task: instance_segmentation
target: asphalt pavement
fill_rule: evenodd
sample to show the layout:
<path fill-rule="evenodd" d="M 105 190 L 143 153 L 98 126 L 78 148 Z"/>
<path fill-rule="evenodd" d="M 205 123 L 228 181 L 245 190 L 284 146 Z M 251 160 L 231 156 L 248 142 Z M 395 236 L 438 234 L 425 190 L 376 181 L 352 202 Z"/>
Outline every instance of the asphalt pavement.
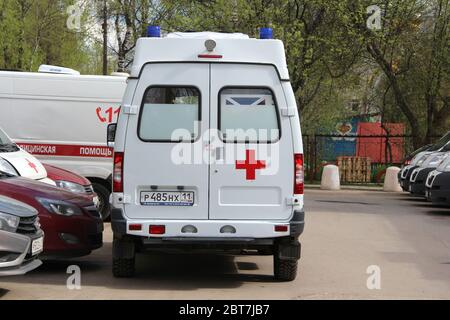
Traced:
<path fill-rule="evenodd" d="M 298 278 L 294 282 L 279 283 L 272 279 L 272 258 L 268 256 L 236 256 L 205 254 L 156 254 L 139 256 L 137 262 L 137 276 L 131 279 L 115 279 L 111 273 L 111 244 L 112 236 L 110 225 L 106 225 L 104 246 L 87 257 L 63 261 L 51 261 L 29 274 L 20 277 L 0 278 L 0 299 L 404 299 L 450 299 L 450 208 L 435 208 L 430 204 L 403 193 L 386 193 L 378 191 L 345 190 L 337 192 L 311 189 L 306 191 L 306 208 L 307 216 L 305 231 L 301 238 L 302 254 Z M 77 265 L 81 271 L 81 289 L 68 289 L 67 282 L 69 276 L 66 269 L 71 265 Z"/>

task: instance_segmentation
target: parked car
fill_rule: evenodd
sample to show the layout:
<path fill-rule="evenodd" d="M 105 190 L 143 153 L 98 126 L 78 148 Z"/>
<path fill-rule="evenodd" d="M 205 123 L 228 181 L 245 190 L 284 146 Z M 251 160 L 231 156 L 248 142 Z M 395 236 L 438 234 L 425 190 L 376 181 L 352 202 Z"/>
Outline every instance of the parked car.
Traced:
<path fill-rule="evenodd" d="M 99 198 L 95 192 L 90 181 L 79 175 L 57 167 L 42 163 L 33 156 L 16 145 L 0 127 L 0 169 L 12 175 L 16 175 L 25 177 L 47 183 L 76 193 L 85 194 L 92 199 L 106 220 L 110 213 L 106 213 L 105 206 L 109 208 L 109 205 L 104 203 L 104 197 Z M 106 191 L 104 193 L 110 193 Z"/>
<path fill-rule="evenodd" d="M 425 193 L 427 200 L 431 201 L 433 204 L 450 206 L 450 156 L 443 160 L 435 170 L 429 173 L 426 183 L 426 189 Z"/>
<path fill-rule="evenodd" d="M 26 204 L 5 196 L 2 188 L 0 188 L 0 276 L 11 276 L 24 274 L 35 269 L 43 263 L 38 259 L 38 255 L 43 251 L 44 235 L 40 227 L 37 210 Z M 4 177 L 9 177 L 9 175 L 0 171 L 0 180 Z"/>
<path fill-rule="evenodd" d="M 9 174 L 21 176 L 47 183 L 48 184 L 55 185 L 55 183 L 47 177 L 47 172 L 41 163 L 32 155 L 22 149 L 15 144 L 4 131 L 0 127 L 0 170 Z"/>
<path fill-rule="evenodd" d="M 103 200 L 98 197 L 94 190 L 92 185 L 90 181 L 82 176 L 79 175 L 64 169 L 43 163 L 43 165 L 47 172 L 48 178 L 54 181 L 57 187 L 82 195 L 86 196 L 92 200 L 101 214 L 103 213 L 101 209 Z M 101 217 L 105 219 L 110 215 L 107 215 L 107 217 Z"/>
<path fill-rule="evenodd" d="M 399 181 L 401 187 L 402 187 L 403 191 L 409 192 L 410 191 L 409 187 L 411 174 L 412 174 L 413 170 L 417 168 L 423 163 L 430 153 L 431 152 L 425 151 L 419 153 L 412 159 L 410 164 L 402 168 L 399 173 L 400 176 Z"/>
<path fill-rule="evenodd" d="M 102 241 L 103 223 L 100 215 L 91 198 L 71 192 L 46 184 L 26 178 L 3 174 L 0 180 L 0 189 L 2 195 L 18 200 L 36 209 L 39 214 L 40 223 L 45 234 L 43 257 L 48 258 L 70 257 L 86 255 L 102 246 Z"/>
<path fill-rule="evenodd" d="M 442 150 L 447 144 L 450 144 L 450 130 L 441 138 L 434 144 L 430 147 L 423 151 L 418 152 L 411 160 L 410 164 L 403 166 L 398 175 L 399 183 L 403 190 L 409 192 L 409 188 L 410 178 L 413 170 L 419 167 L 428 155 L 434 152 L 438 152 Z"/>
<path fill-rule="evenodd" d="M 427 144 L 415 150 L 409 154 L 403 159 L 402 164 L 402 168 L 407 165 L 410 165 L 413 158 L 418 154 L 422 152 L 427 151 L 434 145 L 432 144 Z"/>
<path fill-rule="evenodd" d="M 111 191 L 112 157 L 112 149 L 108 148 L 104 138 L 107 125 L 112 122 L 116 122 L 118 113 L 125 89 L 128 75 L 123 73 L 115 73 L 111 76 L 81 75 L 76 71 L 54 66 L 41 66 L 38 72 L 22 72 L 0 71 L 0 84 L 8 84 L 0 89 L 0 124 L 15 142 L 26 151 L 35 156 L 41 161 L 74 172 L 87 178 L 91 181 L 95 191 L 100 198 L 101 205 L 100 210 L 103 216 L 110 215 L 109 198 Z M 51 126 L 49 122 L 49 117 L 43 115 L 51 115 Z"/>
<path fill-rule="evenodd" d="M 425 157 L 424 161 L 416 169 L 412 170 L 409 183 L 409 191 L 412 195 L 417 196 L 425 197 L 426 188 L 425 184 L 429 173 L 437 168 L 440 163 L 449 155 L 450 145 L 448 145 L 442 149 L 442 152 L 438 152 L 432 153 Z"/>

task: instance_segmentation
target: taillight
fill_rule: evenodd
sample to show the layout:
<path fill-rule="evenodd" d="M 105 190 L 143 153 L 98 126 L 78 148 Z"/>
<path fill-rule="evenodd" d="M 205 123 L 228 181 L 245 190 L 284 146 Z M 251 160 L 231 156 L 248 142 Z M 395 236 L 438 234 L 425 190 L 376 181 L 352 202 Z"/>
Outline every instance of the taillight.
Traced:
<path fill-rule="evenodd" d="M 149 232 L 150 234 L 154 234 L 158 235 L 165 234 L 165 225 L 150 225 L 149 228 Z"/>
<path fill-rule="evenodd" d="M 294 170 L 295 175 L 294 188 L 294 194 L 303 194 L 304 192 L 304 161 L 303 154 L 295 154 L 294 156 L 295 172 Z"/>
<path fill-rule="evenodd" d="M 114 155 L 114 159 L 113 180 L 113 192 L 123 192 L 123 164 L 124 156 L 123 152 L 115 152 Z"/>

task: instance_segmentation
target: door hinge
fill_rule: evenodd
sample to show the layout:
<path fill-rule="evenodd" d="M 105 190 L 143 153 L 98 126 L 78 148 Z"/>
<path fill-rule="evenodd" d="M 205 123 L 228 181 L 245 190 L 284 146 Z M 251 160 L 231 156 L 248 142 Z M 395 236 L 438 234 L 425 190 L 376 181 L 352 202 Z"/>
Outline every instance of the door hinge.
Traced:
<path fill-rule="evenodd" d="M 294 197 L 290 197 L 286 198 L 286 201 L 287 205 L 292 206 L 296 206 L 300 204 L 300 201 L 299 197 L 293 196 Z"/>
<path fill-rule="evenodd" d="M 131 203 L 131 197 L 130 195 L 122 194 L 115 194 L 114 197 L 115 202 L 117 202 L 119 204 L 127 204 Z"/>
<path fill-rule="evenodd" d="M 296 113 L 295 112 L 296 109 L 292 107 L 287 107 L 289 108 L 285 108 L 281 109 L 281 112 L 282 116 L 288 117 L 292 117 L 295 116 Z"/>
<path fill-rule="evenodd" d="M 138 107 L 133 105 L 125 105 L 121 108 L 123 108 L 123 113 L 126 114 L 132 115 L 137 114 Z"/>

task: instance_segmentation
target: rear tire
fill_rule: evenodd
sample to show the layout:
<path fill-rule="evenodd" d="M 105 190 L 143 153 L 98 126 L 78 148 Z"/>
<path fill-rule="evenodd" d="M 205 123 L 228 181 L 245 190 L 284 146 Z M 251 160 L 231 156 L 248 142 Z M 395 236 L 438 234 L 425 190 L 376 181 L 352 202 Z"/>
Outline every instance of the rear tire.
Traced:
<path fill-rule="evenodd" d="M 113 276 L 119 278 L 129 278 L 134 276 L 135 272 L 135 259 L 114 258 L 116 259 L 113 259 Z"/>
<path fill-rule="evenodd" d="M 276 253 L 274 256 L 274 271 L 275 279 L 279 280 L 280 281 L 292 281 L 296 279 L 298 268 L 298 261 L 284 260 L 279 259 L 278 255 Z"/>
<path fill-rule="evenodd" d="M 110 217 L 110 213 L 111 213 L 109 201 L 110 192 L 106 187 L 99 183 L 98 183 L 93 182 L 92 185 L 95 192 L 99 198 L 99 212 L 101 216 L 103 221 L 107 221 Z"/>
<path fill-rule="evenodd" d="M 114 238 L 113 243 L 113 259 L 112 272 L 114 277 L 122 278 L 126 278 L 133 277 L 135 273 L 135 245 L 132 239 L 126 238 Z"/>

